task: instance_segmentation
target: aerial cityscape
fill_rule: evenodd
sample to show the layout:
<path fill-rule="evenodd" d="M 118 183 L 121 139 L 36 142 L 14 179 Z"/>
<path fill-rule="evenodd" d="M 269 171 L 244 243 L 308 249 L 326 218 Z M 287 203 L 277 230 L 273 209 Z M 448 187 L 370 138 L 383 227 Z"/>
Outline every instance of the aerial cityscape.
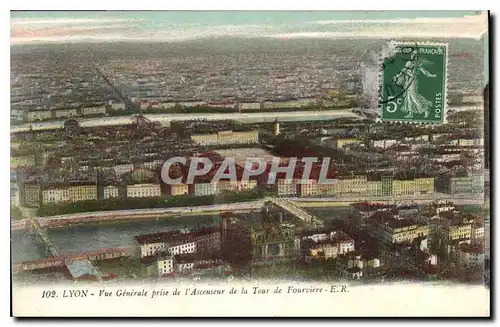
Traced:
<path fill-rule="evenodd" d="M 462 36 L 442 28 L 442 35 L 423 30 L 425 40 L 447 44 L 445 119 L 443 123 L 404 123 L 378 120 L 378 55 L 391 37 L 359 33 L 359 37 L 352 37 L 353 30 L 368 31 L 368 27 L 349 23 L 344 36 L 330 38 L 328 21 L 327 12 L 304 18 L 320 22 L 313 32 L 260 26 L 254 13 L 239 18 L 248 20 L 248 33 L 231 34 L 217 24 L 218 17 L 203 23 L 196 12 L 187 15 L 186 21 L 200 19 L 199 24 L 208 24 L 207 34 L 188 38 L 154 39 L 141 24 L 176 21 L 178 13 L 143 14 L 142 19 L 120 21 L 114 16 L 50 16 L 13 12 L 11 16 L 11 138 L 10 153 L 11 241 L 13 280 L 25 284 L 73 282 L 79 283 L 142 280 L 304 280 L 372 283 L 433 280 L 480 284 L 489 283 L 489 96 L 484 74 L 486 37 L 478 36 L 467 19 Z M 108 39 L 108 34 L 98 34 L 101 24 L 117 25 L 117 31 L 126 27 L 129 38 Z M 260 158 L 264 163 L 260 172 L 246 164 L 249 157 Z M 234 178 L 224 177 L 226 158 L 235 163 Z M 71 19 L 82 24 L 97 24 L 94 29 L 64 27 Z M 201 173 L 200 158 L 212 164 Z M 395 34 L 399 38 L 411 41 L 413 34 Z M 167 159 L 183 158 L 166 167 Z M 334 181 L 322 184 L 324 176 Z M 193 166 L 200 174 L 191 175 Z M 165 176 L 178 182 L 166 182 Z"/>

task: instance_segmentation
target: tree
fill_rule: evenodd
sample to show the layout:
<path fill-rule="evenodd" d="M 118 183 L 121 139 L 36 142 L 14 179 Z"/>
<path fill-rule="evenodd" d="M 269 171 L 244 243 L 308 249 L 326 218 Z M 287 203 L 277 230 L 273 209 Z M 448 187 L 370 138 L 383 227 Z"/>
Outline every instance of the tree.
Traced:
<path fill-rule="evenodd" d="M 247 226 L 240 225 L 233 229 L 228 230 L 224 239 L 222 243 L 221 250 L 222 257 L 229 263 L 238 267 L 242 267 L 247 266 L 252 259 L 252 248 L 251 237 L 250 232 Z"/>
<path fill-rule="evenodd" d="M 16 219 L 14 220 L 22 219 L 22 213 L 20 209 L 16 206 L 11 206 L 10 211 L 11 220 L 12 219 Z"/>

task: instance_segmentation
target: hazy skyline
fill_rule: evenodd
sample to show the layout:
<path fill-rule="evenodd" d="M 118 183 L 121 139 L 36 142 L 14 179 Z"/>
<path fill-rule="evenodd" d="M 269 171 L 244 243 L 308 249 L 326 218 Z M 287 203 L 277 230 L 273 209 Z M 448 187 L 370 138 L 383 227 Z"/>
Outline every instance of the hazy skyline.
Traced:
<path fill-rule="evenodd" d="M 326 39 L 347 38 L 372 38 L 377 39 L 410 37 L 429 38 L 466 38 L 479 39 L 487 30 L 487 13 L 476 11 L 392 11 L 387 12 L 375 11 L 368 12 L 356 11 L 289 11 L 236 11 L 231 13 L 220 11 L 201 12 L 197 11 L 158 11 L 138 12 L 134 11 L 58 12 L 19 12 L 11 12 L 11 44 L 98 42 L 128 41 L 133 42 L 177 42 L 214 37 L 229 37 L 291 39 L 320 38 Z"/>

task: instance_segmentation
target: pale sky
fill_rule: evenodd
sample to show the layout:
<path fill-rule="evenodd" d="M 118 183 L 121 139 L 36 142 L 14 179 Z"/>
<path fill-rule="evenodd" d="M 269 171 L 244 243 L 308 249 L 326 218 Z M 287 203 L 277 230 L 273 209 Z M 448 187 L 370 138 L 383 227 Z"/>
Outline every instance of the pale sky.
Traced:
<path fill-rule="evenodd" d="M 399 38 L 468 38 L 479 39 L 487 30 L 487 12 L 436 11 L 422 12 L 187 12 L 186 12 L 11 12 L 11 44 L 86 42 L 142 41 L 155 42 L 174 42 L 211 37 L 222 37 L 226 36 L 251 38 L 262 37 L 281 39 L 306 38 L 374 38 L 378 39 Z"/>

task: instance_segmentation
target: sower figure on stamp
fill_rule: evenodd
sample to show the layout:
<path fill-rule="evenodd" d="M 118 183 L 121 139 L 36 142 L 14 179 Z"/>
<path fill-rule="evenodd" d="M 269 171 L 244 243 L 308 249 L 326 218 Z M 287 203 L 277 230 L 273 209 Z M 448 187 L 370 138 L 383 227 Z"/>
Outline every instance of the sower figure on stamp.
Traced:
<path fill-rule="evenodd" d="M 418 77 L 422 74 L 430 78 L 434 78 L 437 76 L 428 72 L 423 66 L 433 63 L 423 58 L 415 58 L 417 53 L 415 49 L 411 56 L 411 60 L 407 61 L 404 68 L 397 74 L 393 78 L 393 82 L 397 85 L 406 90 L 403 96 L 404 102 L 401 107 L 401 111 L 409 113 L 404 118 L 413 118 L 413 114 L 423 114 L 426 119 L 428 116 L 433 103 L 427 99 L 418 92 Z"/>

